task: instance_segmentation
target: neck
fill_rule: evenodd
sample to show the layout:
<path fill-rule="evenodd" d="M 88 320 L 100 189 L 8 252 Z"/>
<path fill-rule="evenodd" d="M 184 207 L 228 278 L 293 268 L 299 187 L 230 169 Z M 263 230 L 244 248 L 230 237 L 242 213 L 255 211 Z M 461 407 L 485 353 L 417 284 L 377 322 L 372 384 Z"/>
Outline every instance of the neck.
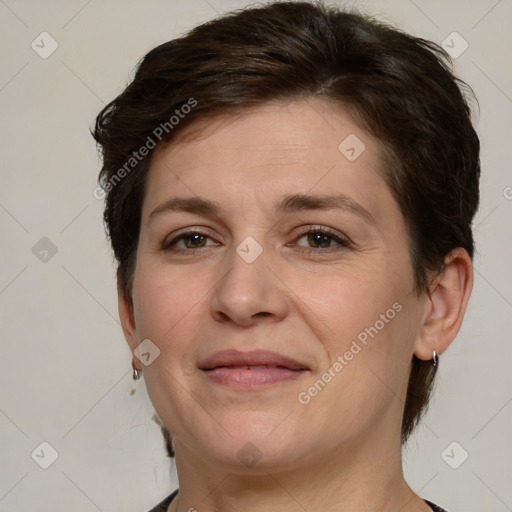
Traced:
<path fill-rule="evenodd" d="M 169 512 L 214 512 L 220 510 L 224 512 L 254 512 L 263 510 L 267 512 L 290 512 L 300 510 L 321 510 L 325 512 L 397 512 L 426 512 L 431 510 L 411 489 L 404 479 L 401 460 L 401 445 L 394 439 L 373 436 L 353 443 L 346 443 L 351 447 L 332 450 L 327 453 L 305 454 L 301 461 L 296 461 L 282 466 L 242 468 L 236 465 L 223 464 L 205 457 L 198 458 L 197 453 L 190 451 L 183 445 L 176 441 L 176 453 L 177 469 L 180 486 L 179 493 L 169 508 Z"/>

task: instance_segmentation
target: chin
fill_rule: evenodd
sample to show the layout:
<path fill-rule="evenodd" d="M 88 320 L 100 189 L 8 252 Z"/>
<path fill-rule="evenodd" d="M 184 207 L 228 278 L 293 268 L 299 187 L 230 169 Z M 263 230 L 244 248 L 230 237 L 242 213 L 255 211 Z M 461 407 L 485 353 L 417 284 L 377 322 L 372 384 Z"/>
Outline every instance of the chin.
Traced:
<path fill-rule="evenodd" d="M 269 470 L 281 466 L 287 466 L 300 456 L 297 452 L 297 447 L 301 442 L 287 435 L 286 428 L 279 434 L 274 421 L 251 423 L 250 414 L 246 414 L 242 424 L 241 421 L 230 423 L 224 420 L 222 424 L 227 431 L 221 429 L 222 434 L 218 435 L 219 428 L 209 429 L 206 437 L 200 439 L 200 433 L 196 432 L 193 441 L 196 447 L 203 451 L 203 455 L 212 459 L 221 464 L 228 466 L 226 470 L 233 471 L 234 466 L 237 472 L 257 473 L 261 472 L 265 473 Z"/>

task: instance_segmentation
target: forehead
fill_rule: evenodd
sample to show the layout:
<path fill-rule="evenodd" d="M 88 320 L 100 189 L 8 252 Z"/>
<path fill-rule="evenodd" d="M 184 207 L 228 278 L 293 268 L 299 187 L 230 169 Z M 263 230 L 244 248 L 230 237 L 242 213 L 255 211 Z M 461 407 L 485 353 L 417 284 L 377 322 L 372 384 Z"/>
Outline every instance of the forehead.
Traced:
<path fill-rule="evenodd" d="M 325 194 L 335 190 L 358 196 L 358 200 L 370 202 L 377 189 L 385 185 L 380 175 L 382 166 L 379 145 L 375 139 L 357 125 L 342 106 L 321 100 L 308 99 L 303 101 L 275 102 L 249 109 L 240 114 L 195 122 L 169 145 L 157 147 L 149 173 L 143 215 L 147 215 L 149 207 L 171 195 L 217 195 L 216 199 L 229 199 L 255 197 L 258 191 L 270 200 L 272 195 L 297 191 L 314 191 Z"/>
<path fill-rule="evenodd" d="M 279 157 L 279 152 L 286 153 L 290 150 L 301 153 L 303 158 L 307 152 L 314 157 L 315 152 L 327 150 L 330 155 L 337 157 L 341 155 L 338 145 L 347 137 L 351 135 L 368 145 L 371 153 L 376 148 L 377 144 L 373 137 L 356 124 L 346 108 L 331 101 L 311 98 L 297 101 L 274 101 L 244 110 L 237 114 L 218 115 L 213 118 L 200 119 L 195 121 L 175 138 L 170 145 L 157 146 L 155 158 L 171 151 L 173 157 L 179 157 L 193 147 L 195 152 L 204 150 L 209 151 L 213 148 L 220 150 L 238 150 L 271 152 Z M 194 156 L 187 153 L 187 158 Z M 211 154 L 212 159 L 216 154 Z"/>

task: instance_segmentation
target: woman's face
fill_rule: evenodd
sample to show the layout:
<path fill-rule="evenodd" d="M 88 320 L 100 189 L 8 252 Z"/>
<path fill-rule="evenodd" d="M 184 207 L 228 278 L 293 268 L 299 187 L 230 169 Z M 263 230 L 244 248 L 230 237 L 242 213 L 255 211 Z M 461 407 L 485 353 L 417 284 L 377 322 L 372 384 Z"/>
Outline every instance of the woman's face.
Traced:
<path fill-rule="evenodd" d="M 133 288 L 133 322 L 129 342 L 133 351 L 142 340 L 142 368 L 148 391 L 158 415 L 174 435 L 178 457 L 184 453 L 251 472 L 266 467 L 292 467 L 360 452 L 361 443 L 379 450 L 384 440 L 397 445 L 411 359 L 425 312 L 425 299 L 413 294 L 413 277 L 404 218 L 380 174 L 383 163 L 375 140 L 357 126 L 341 107 L 314 99 L 302 102 L 276 103 L 215 124 L 210 122 L 200 138 L 186 139 L 156 150 L 147 181 Z M 305 370 L 251 369 L 202 370 L 210 356 L 230 348 L 246 353 L 257 349 L 271 351 L 298 361 Z M 179 209 L 187 203 L 169 203 L 176 198 L 196 200 L 195 209 Z M 257 379 L 277 378 L 277 383 L 256 384 Z"/>

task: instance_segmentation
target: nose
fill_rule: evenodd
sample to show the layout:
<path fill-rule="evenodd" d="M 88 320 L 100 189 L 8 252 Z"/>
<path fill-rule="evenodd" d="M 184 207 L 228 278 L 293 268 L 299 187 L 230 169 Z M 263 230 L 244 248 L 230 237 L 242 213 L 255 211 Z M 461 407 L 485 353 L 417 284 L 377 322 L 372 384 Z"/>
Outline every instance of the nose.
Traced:
<path fill-rule="evenodd" d="M 240 326 L 248 327 L 259 321 L 279 321 L 286 317 L 290 303 L 286 285 L 278 276 L 277 266 L 272 261 L 268 249 L 264 249 L 260 255 L 253 261 L 244 258 L 233 248 L 226 257 L 224 262 L 225 266 L 222 270 L 223 276 L 213 292 L 210 305 L 212 315 L 217 321 L 232 322 Z"/>

